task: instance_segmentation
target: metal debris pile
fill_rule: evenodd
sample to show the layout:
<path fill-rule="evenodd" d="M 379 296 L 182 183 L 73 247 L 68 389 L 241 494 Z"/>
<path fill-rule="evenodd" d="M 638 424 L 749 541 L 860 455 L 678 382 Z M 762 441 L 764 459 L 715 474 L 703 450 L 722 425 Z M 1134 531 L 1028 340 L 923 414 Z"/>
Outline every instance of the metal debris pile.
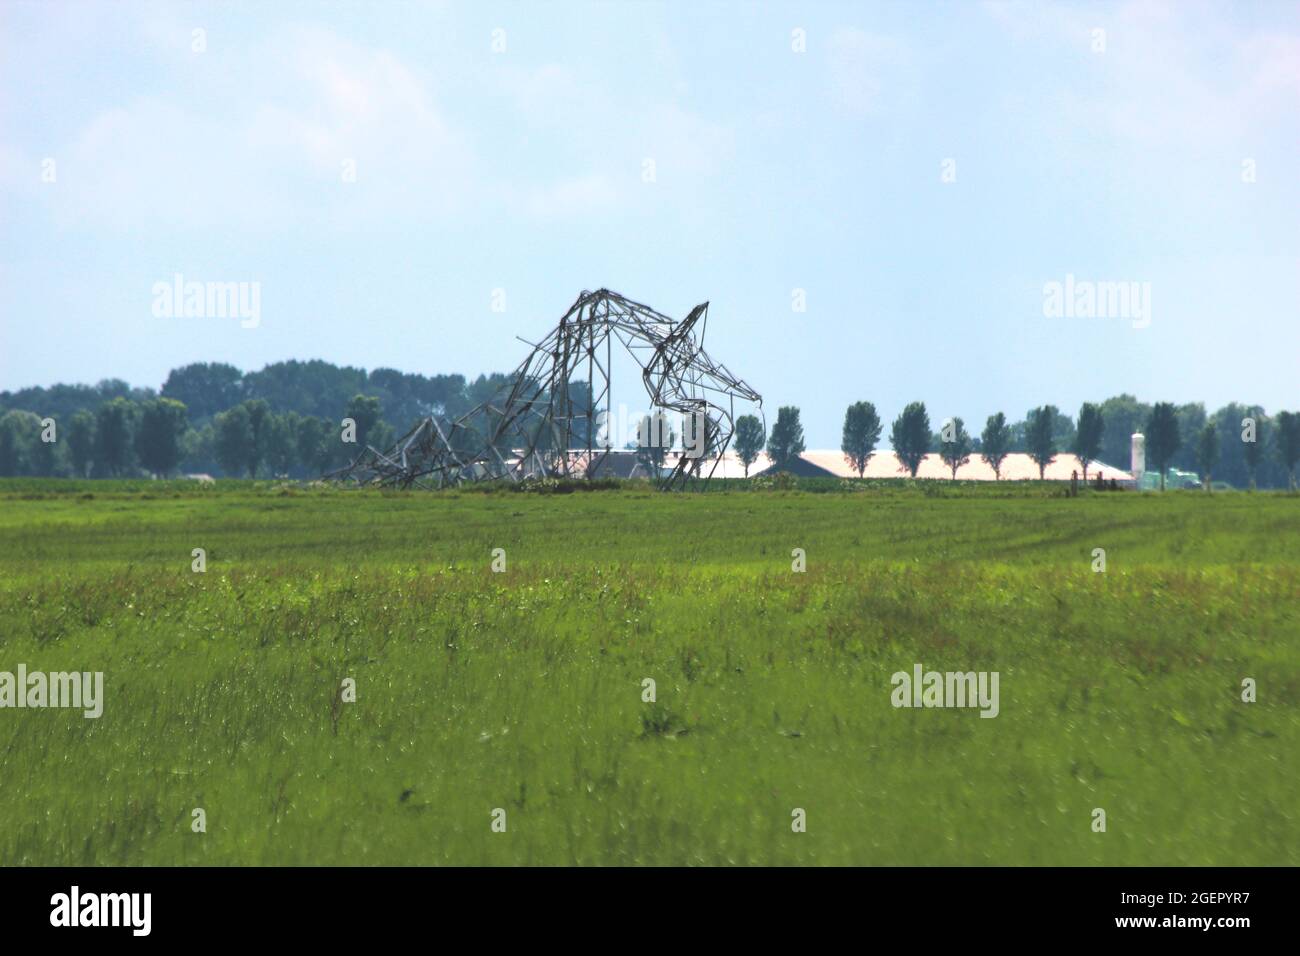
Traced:
<path fill-rule="evenodd" d="M 680 454 L 657 478 L 663 489 L 678 489 L 709 479 L 732 439 L 737 401 L 753 404 L 761 413 L 761 396 L 703 350 L 708 302 L 697 306 L 679 322 L 607 289 L 582 293 L 547 337 L 534 345 L 531 353 L 493 397 L 453 421 L 425 418 L 384 451 L 368 446 L 350 465 L 326 477 L 368 485 L 439 488 L 469 482 L 547 478 L 587 479 L 599 475 L 602 463 L 614 451 L 602 429 L 613 417 L 611 375 L 615 347 L 622 348 L 636 360 L 653 415 L 677 413 L 703 431 L 692 444 L 695 454 Z"/>

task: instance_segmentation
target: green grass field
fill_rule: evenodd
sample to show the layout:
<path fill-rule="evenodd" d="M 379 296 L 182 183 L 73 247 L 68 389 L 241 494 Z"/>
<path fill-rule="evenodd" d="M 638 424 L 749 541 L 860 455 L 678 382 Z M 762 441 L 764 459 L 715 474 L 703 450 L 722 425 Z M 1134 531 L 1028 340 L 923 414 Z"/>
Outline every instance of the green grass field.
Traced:
<path fill-rule="evenodd" d="M 97 721 L 72 710 L 0 709 L 0 864 L 1297 864 L 1300 855 L 1300 497 L 1277 494 L 1086 494 L 1073 500 L 1041 486 L 879 485 L 859 491 L 660 494 L 636 487 L 579 494 L 379 493 L 254 484 L 0 482 L 0 670 L 104 671 L 104 713 Z M 920 663 L 927 669 L 1000 672 L 1000 715 L 986 720 L 973 709 L 894 709 L 890 676 Z M 191 549 L 206 548 L 207 572 L 191 571 Z M 1240 700 L 1246 677 L 1258 681 L 1258 702 Z M 793 548 L 806 550 L 807 573 L 791 571 Z M 356 702 L 339 700 L 343 678 L 356 680 Z M 193 809 L 206 811 L 207 832 L 191 832 Z M 806 811 L 807 832 L 791 832 L 793 809 Z M 1094 574 L 1092 549 L 1105 548 L 1107 571 Z M 493 809 L 506 810 L 507 832 L 492 832 Z M 506 571 L 491 571 L 493 548 L 506 550 Z M 642 702 L 643 679 L 656 681 L 657 702 Z M 1093 832 L 1093 808 L 1106 810 L 1106 833 Z"/>

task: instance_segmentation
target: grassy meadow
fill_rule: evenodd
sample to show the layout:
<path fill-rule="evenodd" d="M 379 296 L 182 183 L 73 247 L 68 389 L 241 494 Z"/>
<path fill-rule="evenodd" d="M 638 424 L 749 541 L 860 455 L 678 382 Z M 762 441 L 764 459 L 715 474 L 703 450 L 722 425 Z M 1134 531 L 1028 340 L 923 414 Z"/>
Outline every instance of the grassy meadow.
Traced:
<path fill-rule="evenodd" d="M 72 710 L 0 709 L 0 864 L 603 864 L 1297 865 L 1300 852 L 1300 495 L 1089 493 L 1070 499 L 1049 486 L 882 482 L 855 490 L 749 491 L 743 483 L 705 494 L 664 495 L 636 486 L 582 493 L 393 493 L 241 483 L 12 481 L 0 482 L 0 671 L 104 671 L 104 715 L 94 720 Z M 982 720 L 976 710 L 893 708 L 891 675 L 920 663 L 928 670 L 1000 672 L 1000 715 Z M 1258 681 L 1258 702 L 1240 700 L 1245 677 Z M 791 832 L 793 809 L 806 811 L 807 832 Z M 1106 810 L 1106 833 L 1092 832 L 1093 808 Z M 191 570 L 193 548 L 206 549 L 206 572 Z M 793 548 L 806 551 L 806 573 L 792 572 Z M 356 680 L 356 702 L 340 699 L 343 679 Z M 1093 572 L 1093 548 L 1105 548 L 1106 572 Z M 193 809 L 205 810 L 206 833 L 192 832 Z M 505 810 L 506 833 L 492 832 L 493 809 Z M 642 702 L 644 679 L 655 680 L 657 701 Z M 495 548 L 505 549 L 505 572 L 490 569 Z"/>

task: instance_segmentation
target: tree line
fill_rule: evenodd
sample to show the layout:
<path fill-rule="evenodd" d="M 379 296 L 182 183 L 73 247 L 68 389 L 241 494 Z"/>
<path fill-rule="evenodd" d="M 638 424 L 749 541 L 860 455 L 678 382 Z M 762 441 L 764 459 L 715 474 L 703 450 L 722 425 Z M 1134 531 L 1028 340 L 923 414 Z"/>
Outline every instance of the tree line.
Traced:
<path fill-rule="evenodd" d="M 946 419 L 934 433 L 924 402 L 910 402 L 892 423 L 888 440 L 905 471 L 914 478 L 926 455 L 937 451 L 955 479 L 958 470 L 976 455 L 986 462 L 1000 480 L 1002 465 L 1010 453 L 1027 453 L 1039 468 L 1040 479 L 1060 452 L 1079 457 L 1085 482 L 1090 464 L 1100 461 L 1127 470 L 1130 465 L 1131 435 L 1142 431 L 1148 470 L 1159 474 L 1162 490 L 1171 468 L 1197 473 L 1208 490 L 1214 478 L 1237 487 L 1296 487 L 1295 473 L 1300 454 L 1300 413 L 1281 411 L 1270 417 L 1260 407 L 1230 404 L 1207 416 L 1201 403 L 1178 406 L 1163 401 L 1147 406 L 1126 394 L 1098 404 L 1084 402 L 1074 420 L 1050 404 L 1030 410 L 1024 419 L 1010 424 L 1002 411 L 989 416 L 980 435 L 971 435 L 961 417 Z M 746 473 L 764 449 L 776 470 L 786 469 L 806 450 L 798 406 L 782 406 L 769 436 L 757 416 L 743 416 L 736 421 L 735 449 Z M 874 404 L 863 400 L 847 407 L 842 428 L 841 450 L 847 463 L 862 476 L 881 439 L 883 425 Z"/>
<path fill-rule="evenodd" d="M 172 371 L 158 391 L 111 379 L 93 385 L 58 385 L 0 392 L 0 476 L 31 475 L 102 477 L 207 473 L 216 475 L 314 477 L 345 464 L 368 444 L 382 449 L 421 418 L 457 419 L 495 394 L 509 377 L 499 372 L 470 379 L 458 374 L 426 376 L 384 368 L 369 371 L 315 360 L 278 362 L 248 374 L 225 363 L 193 363 Z M 927 452 L 939 452 L 953 474 L 974 455 L 983 458 L 998 473 L 1007 453 L 1030 453 L 1042 472 L 1059 452 L 1074 453 L 1088 465 L 1098 460 L 1127 470 L 1132 432 L 1145 433 L 1149 468 L 1164 477 L 1172 467 L 1239 487 L 1293 487 L 1298 443 L 1296 414 L 1283 411 L 1269 417 L 1261 406 L 1232 403 L 1208 415 L 1202 403 L 1148 405 L 1125 393 L 1096 404 L 1085 402 L 1074 419 L 1048 404 L 1011 423 L 1002 412 L 990 417 L 979 435 L 969 433 L 962 418 L 947 419 L 933 432 L 925 403 L 911 402 L 892 424 L 888 441 L 913 476 Z M 798 407 L 781 407 L 769 437 L 757 416 L 742 416 L 736 422 L 734 446 L 747 471 L 764 448 L 780 469 L 805 450 Z M 841 448 L 851 466 L 861 474 L 880 441 L 883 425 L 873 404 L 857 401 L 845 411 Z M 569 399 L 577 408 L 586 403 L 585 383 L 574 383 Z M 1252 422 L 1248 441 L 1243 422 Z"/>
<path fill-rule="evenodd" d="M 0 393 L 0 477 L 21 475 L 105 478 L 199 473 L 228 477 L 315 477 L 348 464 L 368 445 L 384 450 L 419 420 L 432 416 L 445 423 L 462 418 L 497 394 L 511 379 L 501 372 L 468 379 L 460 374 L 427 376 L 386 369 L 367 371 L 320 361 L 286 361 L 246 374 L 224 363 L 195 363 L 172 371 L 159 391 L 133 388 L 120 380 L 105 380 L 94 386 L 62 385 Z M 496 424 L 497 414 L 489 410 L 467 419 L 468 428 L 456 434 L 467 450 L 478 445 Z M 588 405 L 590 397 L 586 382 L 573 382 L 566 401 L 576 409 Z M 571 439 L 585 448 L 595 423 L 576 422 Z"/>
<path fill-rule="evenodd" d="M 383 448 L 416 421 L 430 415 L 457 417 L 488 398 L 507 379 L 504 374 L 482 375 L 471 381 L 460 375 L 425 376 L 388 369 L 364 370 L 318 361 L 286 361 L 247 373 L 225 363 L 194 363 L 171 371 L 160 390 L 133 387 L 114 378 L 93 385 L 58 385 L 0 392 L 0 476 L 126 477 L 147 474 L 205 473 L 217 475 L 314 477 L 347 463 L 368 443 Z M 354 423 L 350 430 L 343 426 L 345 417 Z"/>
<path fill-rule="evenodd" d="M 164 478 L 182 472 L 214 473 L 228 477 L 261 476 L 315 477 L 349 462 L 368 441 L 383 448 L 395 438 L 391 426 L 380 419 L 378 398 L 358 395 L 344 408 L 344 418 L 337 421 L 292 412 L 275 413 L 264 399 L 249 399 L 214 416 L 198 428 L 190 426 L 187 406 L 174 399 L 157 397 L 138 402 L 121 396 L 104 402 L 93 412 L 80 410 L 64 421 L 26 411 L 10 410 L 0 417 L 0 476 L 20 475 L 107 478 L 152 475 Z"/>

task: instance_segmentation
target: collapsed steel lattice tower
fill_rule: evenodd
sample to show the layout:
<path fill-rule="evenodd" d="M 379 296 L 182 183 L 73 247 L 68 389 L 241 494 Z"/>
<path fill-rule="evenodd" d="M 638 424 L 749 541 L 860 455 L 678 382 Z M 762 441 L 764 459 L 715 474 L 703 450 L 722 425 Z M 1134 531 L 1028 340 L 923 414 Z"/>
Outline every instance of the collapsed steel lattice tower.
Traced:
<path fill-rule="evenodd" d="M 598 430 L 613 419 L 611 373 L 615 344 L 621 347 L 637 361 L 652 414 L 676 412 L 705 432 L 692 438 L 692 447 L 703 451 L 696 458 L 679 453 L 669 471 L 658 479 L 662 488 L 680 488 L 712 476 L 733 435 L 737 400 L 754 404 L 761 414 L 761 396 L 703 350 L 708 302 L 696 306 L 680 323 L 607 289 L 583 293 L 492 398 L 452 422 L 426 417 L 384 452 L 369 446 L 347 467 L 328 476 L 332 479 L 395 487 L 439 487 L 473 481 L 552 477 L 593 478 L 613 448 L 598 439 Z"/>

